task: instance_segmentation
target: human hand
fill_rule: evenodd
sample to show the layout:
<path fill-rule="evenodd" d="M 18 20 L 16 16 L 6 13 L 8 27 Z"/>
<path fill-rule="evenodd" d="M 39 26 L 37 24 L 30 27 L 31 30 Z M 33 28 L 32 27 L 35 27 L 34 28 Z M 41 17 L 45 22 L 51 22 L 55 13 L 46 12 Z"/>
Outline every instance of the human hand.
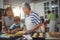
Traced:
<path fill-rule="evenodd" d="M 11 30 L 8 30 L 7 33 L 11 34 Z"/>
<path fill-rule="evenodd" d="M 6 31 L 6 30 L 5 26 L 2 26 L 2 33 L 5 33 Z"/>

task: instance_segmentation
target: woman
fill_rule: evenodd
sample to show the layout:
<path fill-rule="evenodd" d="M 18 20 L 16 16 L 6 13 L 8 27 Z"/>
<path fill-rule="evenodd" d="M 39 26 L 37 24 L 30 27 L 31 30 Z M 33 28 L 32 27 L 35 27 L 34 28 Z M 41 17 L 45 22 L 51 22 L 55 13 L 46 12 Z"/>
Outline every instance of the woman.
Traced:
<path fill-rule="evenodd" d="M 26 31 L 24 34 L 26 33 L 30 33 L 36 31 L 37 31 L 38 28 L 41 27 L 42 23 L 41 25 L 41 21 L 39 15 L 36 13 L 31 11 L 31 8 L 29 4 L 28 3 L 24 3 L 22 6 L 22 8 L 26 16 L 25 19 L 25 25 L 27 30 Z"/>
<path fill-rule="evenodd" d="M 48 11 L 48 19 L 50 22 L 49 26 L 50 24 L 49 28 L 49 32 L 55 32 L 56 21 L 56 17 L 54 13 L 51 13 L 51 11 Z"/>
<path fill-rule="evenodd" d="M 6 16 L 2 16 L 2 32 L 5 33 L 6 32 L 6 28 L 7 30 L 11 24 L 12 25 L 14 22 L 14 18 L 13 14 L 12 9 L 13 8 L 10 7 L 6 8 L 6 9 L 5 13 L 6 11 Z"/>

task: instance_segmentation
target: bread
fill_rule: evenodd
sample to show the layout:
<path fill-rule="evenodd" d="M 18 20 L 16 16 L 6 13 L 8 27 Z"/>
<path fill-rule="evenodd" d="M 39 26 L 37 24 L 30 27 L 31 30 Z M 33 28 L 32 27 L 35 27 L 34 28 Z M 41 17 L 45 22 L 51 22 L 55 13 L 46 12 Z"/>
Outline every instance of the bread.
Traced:
<path fill-rule="evenodd" d="M 43 37 L 43 33 L 39 33 L 39 37 Z"/>
<path fill-rule="evenodd" d="M 37 33 L 34 33 L 32 37 L 36 37 L 37 35 Z"/>
<path fill-rule="evenodd" d="M 56 37 L 57 36 L 57 32 L 50 32 L 49 35 L 53 37 Z"/>

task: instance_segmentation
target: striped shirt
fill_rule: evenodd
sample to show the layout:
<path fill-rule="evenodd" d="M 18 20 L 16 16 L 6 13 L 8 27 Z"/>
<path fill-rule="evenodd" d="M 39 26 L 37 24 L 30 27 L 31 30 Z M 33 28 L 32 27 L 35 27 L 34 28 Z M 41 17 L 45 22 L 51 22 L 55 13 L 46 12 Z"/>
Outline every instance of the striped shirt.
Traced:
<path fill-rule="evenodd" d="M 30 16 L 31 20 L 31 22 L 35 25 L 39 24 L 40 22 L 41 24 L 41 20 L 38 14 L 34 12 L 31 12 Z"/>
<path fill-rule="evenodd" d="M 15 24 L 15 23 L 10 26 L 10 29 L 22 28 L 24 25 L 21 21 L 19 24 Z"/>

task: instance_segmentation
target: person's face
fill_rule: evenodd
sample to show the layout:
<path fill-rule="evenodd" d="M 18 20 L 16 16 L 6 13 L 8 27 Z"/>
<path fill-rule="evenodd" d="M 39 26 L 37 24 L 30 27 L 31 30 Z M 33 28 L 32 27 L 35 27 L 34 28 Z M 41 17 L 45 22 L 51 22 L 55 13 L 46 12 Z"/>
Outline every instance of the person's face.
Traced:
<path fill-rule="evenodd" d="M 15 24 L 19 24 L 20 22 L 20 20 L 14 20 Z"/>
<path fill-rule="evenodd" d="M 27 15 L 29 15 L 30 11 L 28 8 L 23 8 L 24 13 Z"/>
<path fill-rule="evenodd" d="M 14 14 L 10 11 L 7 11 L 7 15 L 8 17 L 12 17 L 13 15 Z"/>

